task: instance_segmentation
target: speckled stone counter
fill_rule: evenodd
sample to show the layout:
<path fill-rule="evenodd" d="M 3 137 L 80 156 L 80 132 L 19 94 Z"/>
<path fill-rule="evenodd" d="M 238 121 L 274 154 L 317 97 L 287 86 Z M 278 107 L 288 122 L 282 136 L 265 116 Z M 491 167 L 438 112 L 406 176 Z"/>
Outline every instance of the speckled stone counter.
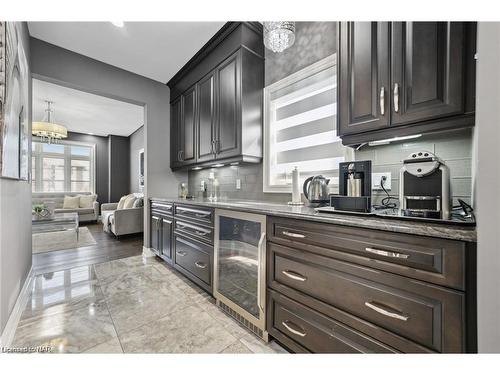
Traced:
<path fill-rule="evenodd" d="M 343 214 L 321 213 L 316 212 L 313 208 L 305 206 L 290 206 L 283 204 L 259 201 L 225 200 L 214 202 L 204 199 L 156 198 L 150 198 L 153 200 L 194 205 L 214 208 L 234 210 L 268 215 L 306 220 L 333 224 L 411 234 L 424 236 L 458 240 L 470 242 L 476 242 L 476 231 L 474 226 L 467 226 L 453 225 L 406 220 L 394 218 L 388 218 Z"/>

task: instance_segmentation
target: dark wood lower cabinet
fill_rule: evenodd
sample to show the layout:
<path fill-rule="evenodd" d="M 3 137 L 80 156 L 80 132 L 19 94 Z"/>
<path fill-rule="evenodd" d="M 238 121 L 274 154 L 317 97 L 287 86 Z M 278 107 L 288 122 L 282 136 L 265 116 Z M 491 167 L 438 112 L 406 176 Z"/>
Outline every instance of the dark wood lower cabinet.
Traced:
<path fill-rule="evenodd" d="M 193 239 L 176 234 L 174 236 L 175 250 L 174 267 L 200 286 L 212 294 L 213 248 L 214 247 Z"/>
<path fill-rule="evenodd" d="M 268 289 L 268 329 L 271 334 L 288 347 L 296 352 L 312 353 L 398 353 L 395 349 L 353 329 L 287 297 Z"/>
<path fill-rule="evenodd" d="M 475 244 L 444 240 L 385 232 L 314 223 L 298 220 L 270 217 L 268 221 L 267 271 L 268 299 L 268 329 L 271 335 L 293 350 L 300 352 L 360 352 L 397 351 L 405 353 L 434 352 L 443 353 L 475 352 L 475 294 L 474 271 Z M 394 265 L 365 250 L 367 248 L 384 248 L 386 252 L 398 250 L 397 254 L 409 255 L 404 266 L 397 261 Z M 434 282 L 459 287 L 457 289 L 435 284 Z M 436 276 L 441 273 L 442 281 Z M 357 237 L 352 236 L 356 230 Z"/>

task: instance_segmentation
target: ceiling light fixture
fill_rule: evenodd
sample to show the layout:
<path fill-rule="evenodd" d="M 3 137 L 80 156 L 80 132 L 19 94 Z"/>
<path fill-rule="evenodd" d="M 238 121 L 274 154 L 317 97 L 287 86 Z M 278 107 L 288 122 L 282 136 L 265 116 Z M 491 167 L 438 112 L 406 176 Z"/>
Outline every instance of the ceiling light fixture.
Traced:
<path fill-rule="evenodd" d="M 52 101 L 46 101 L 47 104 L 46 115 L 41 122 L 32 122 L 32 135 L 40 137 L 42 142 L 45 142 L 49 144 L 54 143 L 58 143 L 62 139 L 67 137 L 67 130 L 65 126 L 59 125 L 54 122 L 53 115 L 53 111 L 51 108 Z"/>
<path fill-rule="evenodd" d="M 120 28 L 124 27 L 124 21 L 111 21 L 111 23 L 115 26 Z"/>
<path fill-rule="evenodd" d="M 218 168 L 223 167 L 224 167 L 224 164 L 215 164 L 214 167 Z"/>
<path fill-rule="evenodd" d="M 293 45 L 295 41 L 295 22 L 287 21 L 279 21 L 281 22 L 271 21 L 273 22 L 267 21 L 269 22 L 263 22 L 263 33 L 264 43 L 265 47 L 276 53 L 282 52 Z"/>

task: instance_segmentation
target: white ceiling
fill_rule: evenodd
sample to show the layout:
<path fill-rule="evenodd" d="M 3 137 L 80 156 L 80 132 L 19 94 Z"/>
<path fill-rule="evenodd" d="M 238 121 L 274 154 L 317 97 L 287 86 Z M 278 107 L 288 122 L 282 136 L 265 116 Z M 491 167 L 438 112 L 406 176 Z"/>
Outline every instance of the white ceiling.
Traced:
<path fill-rule="evenodd" d="M 34 37 L 56 45 L 163 83 L 168 82 L 193 55 L 223 26 L 224 22 L 125 22 L 122 28 L 117 27 L 109 22 L 28 22 L 30 35 Z"/>
<path fill-rule="evenodd" d="M 56 123 L 66 126 L 69 131 L 83 133 L 91 133 L 98 135 L 106 136 L 110 134 L 124 136 L 128 136 L 144 124 L 144 110 L 142 106 L 135 105 L 101 96 L 88 93 L 39 80 L 33 78 L 33 96 L 32 117 L 33 121 L 40 121 L 45 117 L 46 100 L 52 101 L 53 119 Z"/>

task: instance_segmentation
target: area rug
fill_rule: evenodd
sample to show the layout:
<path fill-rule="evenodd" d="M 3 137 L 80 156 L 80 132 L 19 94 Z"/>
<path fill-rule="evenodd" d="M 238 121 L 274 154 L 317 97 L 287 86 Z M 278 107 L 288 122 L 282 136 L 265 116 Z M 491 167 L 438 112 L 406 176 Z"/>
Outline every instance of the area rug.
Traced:
<path fill-rule="evenodd" d="M 75 231 L 62 231 L 42 233 L 37 233 L 32 235 L 32 249 L 33 254 L 80 247 L 88 246 L 96 244 L 96 242 L 88 228 L 84 227 L 79 227 L 79 238 L 77 243 L 76 238 Z"/>

